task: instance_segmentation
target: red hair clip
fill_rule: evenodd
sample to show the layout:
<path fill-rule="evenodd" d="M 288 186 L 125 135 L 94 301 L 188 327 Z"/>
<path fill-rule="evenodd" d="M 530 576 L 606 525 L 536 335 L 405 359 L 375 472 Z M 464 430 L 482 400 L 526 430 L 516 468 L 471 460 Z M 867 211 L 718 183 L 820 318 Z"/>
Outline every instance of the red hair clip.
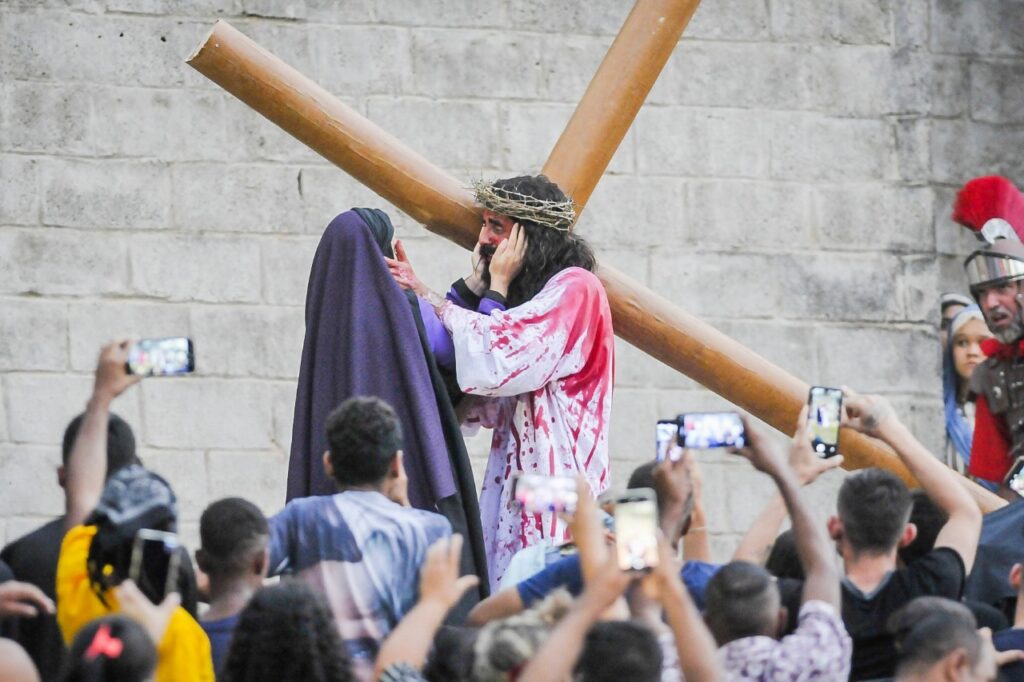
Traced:
<path fill-rule="evenodd" d="M 86 660 L 91 660 L 101 655 L 111 659 L 115 659 L 119 657 L 123 650 L 123 644 L 122 640 L 111 636 L 110 628 L 108 624 L 103 624 L 97 631 L 89 647 L 85 653 Z"/>

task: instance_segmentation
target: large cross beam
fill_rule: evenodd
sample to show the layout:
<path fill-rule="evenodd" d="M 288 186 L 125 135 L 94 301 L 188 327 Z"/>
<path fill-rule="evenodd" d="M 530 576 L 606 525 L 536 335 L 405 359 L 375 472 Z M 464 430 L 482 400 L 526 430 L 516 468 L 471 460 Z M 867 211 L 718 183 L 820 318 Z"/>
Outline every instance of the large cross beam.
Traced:
<path fill-rule="evenodd" d="M 187 63 L 435 233 L 470 249 L 475 244 L 482 218 L 465 184 L 443 171 L 223 21 L 218 21 Z M 617 335 L 784 432 L 791 430 L 810 386 L 611 267 L 602 263 L 597 273 L 606 288 Z M 700 0 L 638 0 L 543 169 L 566 191 L 582 210 L 698 5 Z M 842 433 L 846 468 L 878 466 L 894 472 L 913 485 L 912 476 L 886 445 L 845 428 Z M 985 512 L 1005 504 L 998 498 L 965 478 L 963 482 Z"/>

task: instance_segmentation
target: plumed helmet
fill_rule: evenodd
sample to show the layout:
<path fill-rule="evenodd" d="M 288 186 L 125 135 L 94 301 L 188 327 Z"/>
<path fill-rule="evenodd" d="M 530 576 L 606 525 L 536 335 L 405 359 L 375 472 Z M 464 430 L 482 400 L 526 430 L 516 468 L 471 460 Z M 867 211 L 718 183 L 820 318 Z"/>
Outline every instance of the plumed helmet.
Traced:
<path fill-rule="evenodd" d="M 980 290 L 998 284 L 1024 279 L 1024 197 L 1010 180 L 999 176 L 987 176 L 970 180 L 957 195 L 952 217 L 954 221 L 972 230 L 986 245 L 970 254 L 965 261 L 965 267 L 971 292 L 976 298 Z"/>

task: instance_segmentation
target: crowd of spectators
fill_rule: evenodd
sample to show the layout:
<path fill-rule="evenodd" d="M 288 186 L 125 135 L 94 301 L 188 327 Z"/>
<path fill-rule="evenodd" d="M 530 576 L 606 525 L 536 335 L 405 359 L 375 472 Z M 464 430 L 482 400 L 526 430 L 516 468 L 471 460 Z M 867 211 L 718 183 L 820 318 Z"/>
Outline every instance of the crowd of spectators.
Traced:
<path fill-rule="evenodd" d="M 166 481 L 146 468 L 136 454 L 132 428 L 110 409 L 140 379 L 125 372 L 127 340 L 102 348 L 87 409 L 67 426 L 57 478 L 65 493 L 66 514 L 3 548 L 0 560 L 0 680 L 226 680 L 235 682 L 349 680 L 417 681 L 563 680 L 1024 680 L 1024 601 L 985 602 L 963 598 L 981 537 L 982 514 L 956 473 L 970 447 L 969 379 L 983 323 L 971 301 L 942 301 L 950 320 L 944 344 L 948 449 L 946 462 L 926 451 L 884 398 L 845 391 L 845 426 L 887 444 L 921 487 L 913 491 L 895 474 L 871 468 L 847 475 L 838 493 L 835 514 L 823 525 L 811 512 L 803 487 L 842 463 L 842 456 L 822 459 L 812 450 L 804 407 L 787 453 L 748 422 L 746 445 L 731 452 L 773 481 L 778 493 L 759 514 L 727 564 L 712 561 L 700 466 L 692 452 L 677 449 L 666 459 L 637 467 L 627 486 L 655 490 L 659 526 L 657 566 L 645 572 L 623 571 L 614 557 L 615 527 L 581 478 L 569 545 L 524 551 L 511 565 L 503 589 L 476 603 L 463 623 L 449 612 L 479 581 L 459 572 L 462 541 L 442 516 L 409 506 L 402 455 L 402 426 L 390 406 L 375 398 L 349 398 L 328 417 L 324 471 L 336 481 L 338 494 L 294 500 L 268 520 L 250 501 L 231 496 L 210 503 L 200 518 L 200 546 L 193 556 L 177 547 L 174 585 L 154 599 L 151 585 L 135 584 L 130 558 L 139 530 L 176 532 L 177 498 Z M 1004 581 L 1016 595 L 1024 588 L 1024 565 L 1015 562 Z"/>

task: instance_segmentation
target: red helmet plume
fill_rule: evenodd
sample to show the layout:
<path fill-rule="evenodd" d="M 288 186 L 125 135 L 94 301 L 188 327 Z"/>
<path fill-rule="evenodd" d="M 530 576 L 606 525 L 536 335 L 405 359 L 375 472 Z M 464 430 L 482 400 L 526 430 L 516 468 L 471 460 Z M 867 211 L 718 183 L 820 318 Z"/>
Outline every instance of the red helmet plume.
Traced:
<path fill-rule="evenodd" d="M 1020 240 L 1024 240 L 1024 197 L 1011 181 L 1006 178 L 998 176 L 988 176 L 972 179 L 958 193 L 954 206 L 952 220 L 976 232 L 991 243 L 996 237 L 1011 237 L 1011 235 L 998 233 L 1003 227 L 995 227 L 1004 220 Z M 999 221 L 994 223 L 986 230 L 986 225 L 992 221 Z"/>

